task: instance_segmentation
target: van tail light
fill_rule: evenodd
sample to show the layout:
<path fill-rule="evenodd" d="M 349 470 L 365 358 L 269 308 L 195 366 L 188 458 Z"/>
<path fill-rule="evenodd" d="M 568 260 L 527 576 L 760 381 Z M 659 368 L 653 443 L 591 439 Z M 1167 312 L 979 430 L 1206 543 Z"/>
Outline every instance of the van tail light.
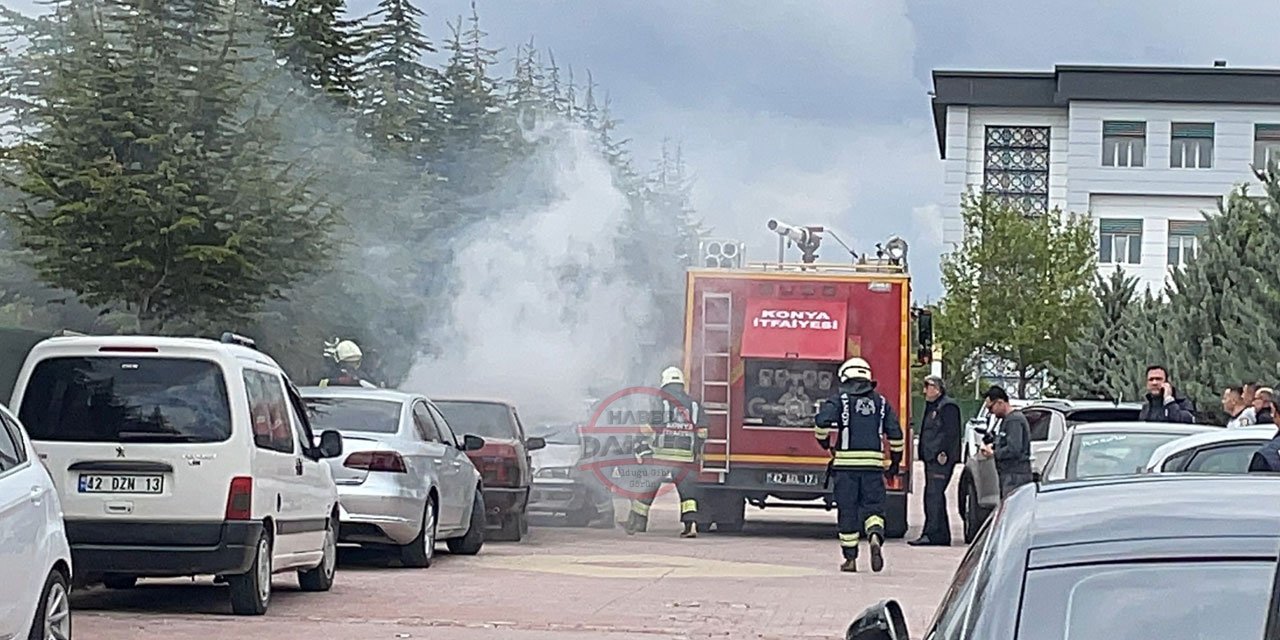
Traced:
<path fill-rule="evenodd" d="M 252 503 L 253 485 L 251 477 L 239 476 L 231 479 L 228 495 L 225 514 L 225 520 L 252 520 Z"/>
<path fill-rule="evenodd" d="M 343 466 L 349 468 L 370 471 L 375 471 L 399 473 L 407 473 L 407 468 L 404 459 L 398 452 L 390 451 L 361 451 L 352 454 L 345 459 Z"/>

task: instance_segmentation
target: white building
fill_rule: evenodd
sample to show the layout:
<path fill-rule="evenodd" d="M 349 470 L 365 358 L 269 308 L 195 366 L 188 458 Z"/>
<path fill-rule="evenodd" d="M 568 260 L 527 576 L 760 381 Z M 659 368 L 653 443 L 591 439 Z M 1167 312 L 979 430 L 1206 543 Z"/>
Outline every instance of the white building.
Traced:
<path fill-rule="evenodd" d="M 1214 212 L 1234 185 L 1257 181 L 1251 168 L 1280 153 L 1280 70 L 1231 69 L 1218 62 L 1211 68 L 1161 68 L 1094 66 L 1058 66 L 1051 72 L 934 71 L 933 111 L 940 153 L 945 162 L 944 240 L 950 250 L 964 238 L 959 204 L 964 193 L 979 190 L 1016 203 L 1028 211 L 1090 212 L 1099 230 L 1099 269 L 1107 273 L 1119 265 L 1156 291 L 1163 287 L 1169 269 L 1195 254 L 1205 224 L 1201 211 Z"/>

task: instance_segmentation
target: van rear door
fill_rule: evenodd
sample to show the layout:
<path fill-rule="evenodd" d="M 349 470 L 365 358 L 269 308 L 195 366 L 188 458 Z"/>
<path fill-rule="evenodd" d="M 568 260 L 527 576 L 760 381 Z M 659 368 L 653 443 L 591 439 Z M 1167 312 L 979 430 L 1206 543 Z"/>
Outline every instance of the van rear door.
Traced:
<path fill-rule="evenodd" d="M 157 349 L 110 352 L 89 355 L 51 355 L 33 364 L 20 392 L 19 415 L 59 489 L 70 535 L 78 543 L 93 543 L 95 528 L 90 522 L 78 526 L 76 521 L 187 522 L 203 520 L 220 523 L 224 517 L 229 483 L 240 457 L 223 445 L 232 438 L 232 417 L 225 372 L 217 362 L 205 358 L 162 355 Z M 220 527 L 148 527 L 132 539 L 140 544 L 217 544 Z M 164 540 L 166 535 L 181 536 L 181 540 Z"/>

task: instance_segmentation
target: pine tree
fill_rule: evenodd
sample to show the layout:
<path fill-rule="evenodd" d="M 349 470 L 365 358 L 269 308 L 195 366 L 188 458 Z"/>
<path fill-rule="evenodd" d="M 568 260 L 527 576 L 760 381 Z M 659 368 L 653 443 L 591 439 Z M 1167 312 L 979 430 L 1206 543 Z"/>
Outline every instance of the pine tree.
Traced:
<path fill-rule="evenodd" d="M 355 103 L 360 82 L 357 71 L 360 21 L 346 19 L 345 0 L 262 0 L 273 28 L 272 42 L 274 50 L 286 67 L 306 86 L 328 97 L 341 106 L 349 106 Z"/>
<path fill-rule="evenodd" d="M 1129 364 L 1124 338 L 1129 323 L 1135 319 L 1133 308 L 1141 305 L 1142 301 L 1136 295 L 1138 280 L 1117 268 L 1107 279 L 1099 277 L 1095 286 L 1096 296 L 1087 316 L 1079 319 L 1084 325 L 1078 337 L 1070 343 L 1063 369 L 1055 371 L 1057 391 L 1066 397 L 1083 398 L 1115 399 L 1132 396 L 1133 378 L 1127 377 Z"/>
<path fill-rule="evenodd" d="M 7 210 L 20 245 L 32 253 L 37 271 L 50 284 L 72 291 L 90 306 L 122 306 L 136 319 L 135 330 L 159 331 L 193 321 L 231 321 L 242 318 L 319 263 L 327 246 L 328 211 L 283 159 L 272 156 L 272 118 L 251 111 L 237 79 L 243 67 L 240 36 L 231 26 L 251 23 L 254 16 L 237 14 L 241 6 L 212 1 L 178 0 L 163 3 L 117 0 L 106 7 L 82 0 L 68 0 L 55 6 L 55 19 L 26 23 L 25 38 L 48 46 L 23 61 L 25 111 L 20 115 L 24 136 L 14 152 L 17 176 L 10 179 L 22 193 L 21 202 Z"/>
<path fill-rule="evenodd" d="M 432 146 L 438 119 L 431 96 L 435 72 L 423 62 L 423 57 L 437 50 L 421 32 L 421 21 L 426 14 L 407 0 L 381 0 L 376 11 L 366 18 L 359 38 L 364 54 L 357 70 L 364 82 L 360 100 L 363 117 L 362 130 L 378 147 L 398 158 L 420 160 Z"/>
<path fill-rule="evenodd" d="M 1280 270 L 1272 258 L 1280 252 L 1280 223 L 1267 210 L 1280 202 L 1280 186 L 1274 173 L 1265 181 L 1266 196 L 1260 200 L 1251 196 L 1245 186 L 1232 191 L 1219 215 L 1206 215 L 1207 229 L 1194 260 L 1173 274 L 1167 309 L 1169 326 L 1165 333 L 1174 381 L 1194 400 L 1202 413 L 1216 412 L 1218 397 L 1224 387 L 1238 384 L 1249 378 L 1274 378 L 1280 358 L 1280 335 L 1271 329 L 1280 310 Z"/>

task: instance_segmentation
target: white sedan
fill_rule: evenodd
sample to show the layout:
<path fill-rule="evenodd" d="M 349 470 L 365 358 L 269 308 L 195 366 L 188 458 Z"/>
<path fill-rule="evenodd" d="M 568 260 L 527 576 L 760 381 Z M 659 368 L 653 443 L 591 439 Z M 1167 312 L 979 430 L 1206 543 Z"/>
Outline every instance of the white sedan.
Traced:
<path fill-rule="evenodd" d="M 0 638 L 38 638 L 42 640 L 69 640 L 71 636 L 71 615 L 68 597 L 72 577 L 70 551 L 64 528 L 62 508 L 52 479 L 32 448 L 25 430 L 7 409 L 0 405 L 0 577 Z"/>
<path fill-rule="evenodd" d="M 1246 473 L 1254 452 L 1277 435 L 1277 426 L 1267 425 L 1218 430 L 1186 437 L 1166 443 L 1153 452 L 1146 465 L 1146 473 Z"/>

